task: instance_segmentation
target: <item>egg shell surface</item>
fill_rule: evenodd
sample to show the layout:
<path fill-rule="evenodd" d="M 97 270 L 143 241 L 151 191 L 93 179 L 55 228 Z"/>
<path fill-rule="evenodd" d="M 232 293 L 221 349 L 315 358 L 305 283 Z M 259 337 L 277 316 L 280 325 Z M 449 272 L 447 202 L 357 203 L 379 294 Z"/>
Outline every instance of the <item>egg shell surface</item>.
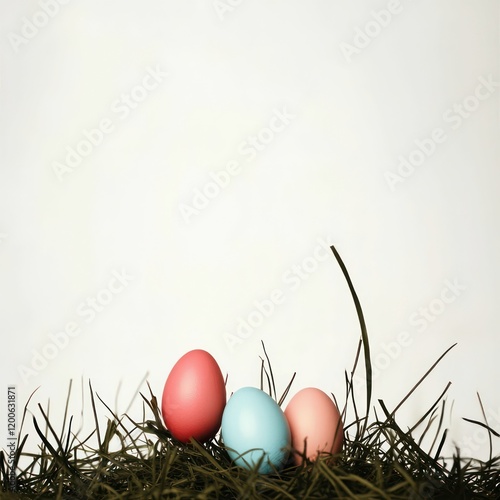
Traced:
<path fill-rule="evenodd" d="M 191 437 L 201 442 L 206 441 L 214 437 L 220 427 L 222 416 L 226 401 L 226 391 L 223 375 L 215 359 L 207 352 L 199 349 L 190 351 L 180 358 L 172 369 L 165 383 L 162 399 L 162 415 L 166 426 L 175 438 L 183 442 L 188 442 Z"/>
<path fill-rule="evenodd" d="M 290 432 L 287 421 L 282 410 L 270 396 L 261 390 L 253 387 L 245 387 L 236 391 L 230 398 L 224 410 L 221 429 L 222 438 L 230 457 L 237 466 L 252 470 L 264 454 L 262 462 L 258 470 L 264 475 L 280 469 L 284 464 L 288 456 L 290 444 Z"/>
<path fill-rule="evenodd" d="M 292 447 L 300 453 L 304 453 L 304 443 L 306 439 L 306 455 L 308 459 L 315 460 L 319 453 L 323 452 L 335 454 L 341 451 L 343 443 L 343 427 L 340 413 L 332 398 L 319 389 L 310 387 L 300 390 L 290 401 L 285 410 L 285 414 L 291 431 Z M 294 463 L 298 465 L 304 461 L 301 455 L 293 454 Z"/>

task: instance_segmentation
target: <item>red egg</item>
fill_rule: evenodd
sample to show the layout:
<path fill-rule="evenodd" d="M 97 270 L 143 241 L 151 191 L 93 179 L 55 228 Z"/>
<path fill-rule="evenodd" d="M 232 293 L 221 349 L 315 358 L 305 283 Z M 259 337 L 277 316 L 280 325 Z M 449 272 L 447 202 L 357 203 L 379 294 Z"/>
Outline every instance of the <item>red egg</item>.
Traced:
<path fill-rule="evenodd" d="M 162 400 L 162 415 L 166 426 L 175 438 L 183 442 L 188 442 L 191 437 L 202 443 L 214 437 L 220 427 L 223 412 L 226 402 L 226 393 L 223 375 L 215 359 L 207 352 L 203 350 L 194 350 L 187 353 L 179 359 L 172 369 L 165 383 Z"/>
<path fill-rule="evenodd" d="M 305 388 L 300 391 L 292 398 L 284 412 L 290 427 L 293 448 L 300 453 L 304 454 L 304 442 L 307 459 L 315 460 L 319 453 L 325 452 L 335 454 L 341 452 L 343 441 L 343 427 L 340 412 L 331 398 L 318 388 Z M 294 461 L 298 466 L 303 461 L 302 456 L 294 453 Z"/>

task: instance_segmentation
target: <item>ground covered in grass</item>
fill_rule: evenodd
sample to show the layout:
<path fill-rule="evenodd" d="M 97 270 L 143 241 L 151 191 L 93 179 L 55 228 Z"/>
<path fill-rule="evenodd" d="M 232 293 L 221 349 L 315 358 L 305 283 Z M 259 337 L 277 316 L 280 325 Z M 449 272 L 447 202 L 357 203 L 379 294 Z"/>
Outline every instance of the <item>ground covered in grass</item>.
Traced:
<path fill-rule="evenodd" d="M 491 457 L 485 462 L 462 457 L 458 448 L 452 457 L 443 457 L 441 451 L 446 440 L 447 430 L 442 428 L 448 384 L 434 402 L 410 428 L 401 428 L 397 422 L 397 411 L 449 350 L 442 354 L 394 409 L 388 409 L 382 400 L 372 403 L 371 364 L 368 337 L 360 303 L 346 269 L 336 249 L 331 247 L 348 283 L 360 321 L 361 336 L 351 372 L 345 374 L 345 404 L 342 409 L 345 436 L 343 451 L 337 456 L 325 456 L 297 467 L 289 464 L 280 472 L 264 475 L 236 467 L 232 464 L 222 443 L 215 439 L 203 445 L 194 441 L 187 444 L 178 443 L 164 426 L 156 398 L 152 392 L 143 395 L 143 418 L 138 423 L 126 415 L 116 415 L 88 384 L 96 430 L 82 438 L 72 430 L 72 418 L 65 411 L 63 431 L 58 434 L 51 424 L 48 414 L 40 405 L 33 422 L 39 441 L 37 452 L 25 451 L 26 436 L 20 433 L 15 463 L 20 463 L 21 457 L 28 465 L 17 467 L 15 485 L 8 467 L 5 452 L 0 458 L 0 498 L 55 499 L 150 499 L 170 498 L 189 499 L 219 498 L 223 499 L 296 498 L 313 499 L 352 498 L 369 499 L 500 499 L 500 457 Z M 271 365 L 265 349 L 261 367 L 261 387 L 281 403 L 289 390 L 294 378 L 278 400 Z M 363 358 L 366 378 L 366 412 L 361 415 L 353 388 L 353 376 Z M 490 441 L 500 436 L 484 422 L 471 422 L 487 429 Z M 423 438 L 431 436 L 431 444 L 425 451 L 421 445 Z M 27 404 L 20 428 L 32 414 Z M 348 415 L 354 415 L 350 422 L 346 421 Z"/>
<path fill-rule="evenodd" d="M 154 396 L 146 404 L 154 418 L 141 423 L 133 423 L 126 417 L 108 419 L 106 427 L 98 432 L 98 447 L 91 447 L 71 433 L 71 421 L 64 436 L 57 436 L 46 419 L 43 430 L 36 424 L 41 443 L 37 454 L 26 453 L 32 460 L 31 465 L 20 472 L 17 479 L 17 492 L 5 492 L 9 482 L 7 469 L 2 468 L 3 498 L 59 498 L 90 499 L 113 498 L 136 499 L 153 498 L 292 498 L 326 499 L 331 498 L 385 498 L 389 499 L 446 498 L 500 498 L 499 458 L 481 464 L 455 457 L 451 468 L 445 469 L 441 462 L 421 449 L 410 431 L 402 431 L 381 402 L 384 418 L 373 422 L 365 428 L 362 418 L 347 430 L 343 454 L 333 458 L 325 456 L 314 462 L 298 467 L 290 466 L 273 475 L 262 475 L 233 466 L 221 444 L 216 441 L 203 445 L 194 442 L 184 445 L 175 441 L 163 426 Z M 111 442 L 117 439 L 122 445 L 112 450 Z M 349 438 L 349 431 L 353 432 L 355 438 Z"/>

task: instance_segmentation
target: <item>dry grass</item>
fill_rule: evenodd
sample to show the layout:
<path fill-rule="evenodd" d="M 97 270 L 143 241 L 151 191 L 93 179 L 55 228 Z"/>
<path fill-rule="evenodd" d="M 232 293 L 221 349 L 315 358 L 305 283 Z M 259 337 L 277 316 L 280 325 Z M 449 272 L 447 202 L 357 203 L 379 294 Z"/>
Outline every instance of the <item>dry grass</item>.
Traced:
<path fill-rule="evenodd" d="M 291 499 L 375 498 L 392 499 L 500 499 L 500 456 L 484 462 L 460 457 L 459 449 L 446 462 L 441 453 L 448 432 L 442 426 L 448 384 L 434 403 L 411 428 L 404 430 L 397 423 L 397 411 L 450 349 L 443 353 L 394 409 L 389 410 L 381 399 L 372 409 L 372 375 L 369 342 L 361 306 L 347 271 L 336 249 L 331 248 L 347 280 L 359 318 L 361 335 L 352 371 L 345 374 L 345 404 L 343 411 L 345 434 L 344 450 L 334 459 L 327 457 L 296 467 L 289 464 L 279 473 L 267 476 L 235 467 L 230 461 L 222 443 L 216 439 L 204 445 L 194 442 L 185 445 L 174 440 L 163 424 L 156 398 L 152 392 L 143 398 L 143 420 L 137 423 L 125 415 L 116 415 L 88 385 L 95 428 L 91 434 L 83 438 L 72 430 L 72 417 L 64 414 L 64 431 L 59 434 L 53 429 L 47 414 L 39 405 L 39 418 L 32 417 L 40 441 L 36 452 L 25 451 L 26 436 L 20 439 L 16 461 L 22 456 L 28 465 L 17 469 L 17 491 L 9 491 L 9 472 L 4 452 L 0 458 L 0 498 L 53 499 L 130 499 L 191 498 L 252 499 L 262 498 Z M 360 415 L 353 387 L 353 377 L 360 359 L 364 360 L 366 379 L 366 414 Z M 261 370 L 261 386 L 281 404 L 290 388 L 293 378 L 281 397 L 277 398 L 271 364 L 265 350 Z M 483 422 L 470 421 L 487 429 L 491 440 L 500 436 Z M 432 433 L 431 449 L 421 449 L 422 438 Z M 102 411 L 108 416 L 104 422 L 98 418 Z M 351 422 L 345 422 L 348 414 L 355 415 Z M 30 413 L 26 406 L 22 423 Z"/>

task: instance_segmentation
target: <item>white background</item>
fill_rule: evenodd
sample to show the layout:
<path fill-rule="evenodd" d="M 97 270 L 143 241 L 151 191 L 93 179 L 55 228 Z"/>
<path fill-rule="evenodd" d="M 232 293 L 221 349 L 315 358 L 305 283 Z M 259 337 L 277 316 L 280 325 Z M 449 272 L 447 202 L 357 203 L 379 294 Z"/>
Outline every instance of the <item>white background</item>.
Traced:
<path fill-rule="evenodd" d="M 317 250 L 320 241 L 336 245 L 349 270 L 366 315 L 376 373 L 373 404 L 379 412 L 378 397 L 392 410 L 445 349 L 458 344 L 400 410 L 400 425 L 411 426 L 433 403 L 450 380 L 445 425 L 451 427 L 447 453 L 458 443 L 468 455 L 487 457 L 486 435 L 461 417 L 482 419 L 476 391 L 481 395 L 490 424 L 500 432 L 500 396 L 498 390 L 498 284 L 500 280 L 499 185 L 499 87 L 482 100 L 473 100 L 481 79 L 499 81 L 499 2 L 492 0 L 403 1 L 243 1 L 225 9 L 209 1 L 71 1 L 42 9 L 43 1 L 1 2 L 0 177 L 0 326 L 2 334 L 1 393 L 15 383 L 20 410 L 37 387 L 28 408 L 40 419 L 37 403 L 49 404 L 56 423 L 62 417 L 69 380 L 74 381 L 71 409 L 81 421 L 83 383 L 85 425 L 92 426 L 87 384 L 90 380 L 98 394 L 120 413 L 125 411 L 145 376 L 158 398 L 171 367 L 188 349 L 209 349 L 228 376 L 228 391 L 258 383 L 263 339 L 281 392 L 294 372 L 298 373 L 291 393 L 312 384 L 344 401 L 344 371 L 351 369 L 359 336 L 357 318 L 344 278 L 332 254 Z M 211 182 L 210 173 L 223 170 L 234 161 L 240 170 L 197 214 L 184 218 L 180 210 Z M 105 118 L 112 129 L 72 171 L 57 176 L 54 168 Z M 226 339 L 275 289 L 284 298 L 250 335 L 231 349 Z M 392 189 L 386 172 L 398 173 L 399 156 L 407 157 L 438 128 L 445 139 Z M 123 270 L 133 278 L 92 320 L 78 312 L 88 297 L 110 298 L 105 290 L 114 272 Z M 59 350 L 47 346 L 72 321 L 80 331 Z M 281 132 L 264 131 L 278 110 L 294 116 Z M 448 305 L 439 300 L 447 279 L 463 287 Z M 154 90 L 136 90 L 150 69 L 162 73 Z M 245 152 L 250 135 L 270 139 L 255 156 Z M 127 111 L 116 103 L 132 92 L 142 100 Z M 455 106 L 466 101 L 475 110 L 459 120 Z M 292 283 L 290 272 L 305 265 L 311 272 Z M 42 369 L 32 360 L 45 352 L 53 356 Z M 422 319 L 420 308 L 434 305 L 433 321 Z M 141 413 L 140 397 L 128 409 L 133 416 Z M 357 384 L 360 407 L 365 401 L 363 382 Z M 4 411 L 0 414 L 0 426 L 6 428 Z"/>

